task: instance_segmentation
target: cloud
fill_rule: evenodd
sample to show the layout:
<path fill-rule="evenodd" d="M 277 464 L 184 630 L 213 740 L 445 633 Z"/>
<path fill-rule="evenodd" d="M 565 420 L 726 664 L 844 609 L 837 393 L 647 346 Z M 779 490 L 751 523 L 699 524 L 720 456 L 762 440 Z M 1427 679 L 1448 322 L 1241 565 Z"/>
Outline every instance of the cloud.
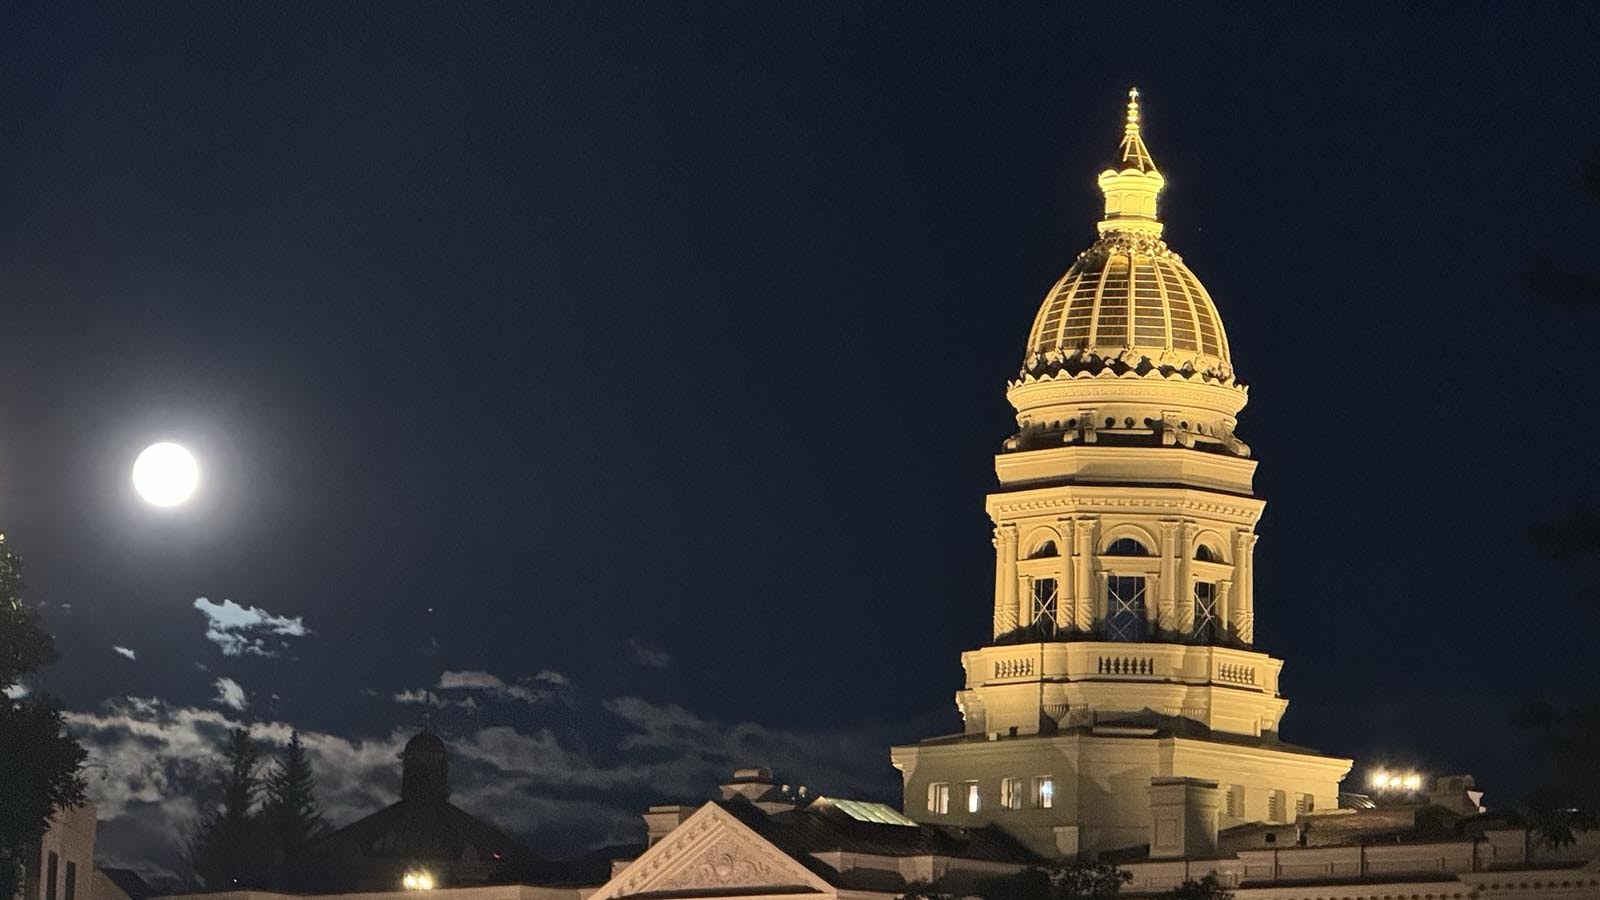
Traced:
<path fill-rule="evenodd" d="M 201 596 L 193 604 L 207 619 L 206 638 L 214 643 L 228 656 L 252 655 L 273 656 L 288 644 L 284 637 L 302 637 L 310 634 L 301 617 L 292 618 L 274 615 L 258 607 L 243 607 L 226 598 L 221 604 L 213 603 Z M 267 638 L 277 638 L 276 647 L 269 647 Z"/>
<path fill-rule="evenodd" d="M 562 691 L 571 687 L 571 680 L 562 674 L 548 669 L 518 683 L 508 683 L 489 672 L 473 670 L 443 671 L 434 689 L 442 691 L 476 691 L 495 698 L 515 700 L 530 704 L 539 704 L 553 699 Z"/>
<path fill-rule="evenodd" d="M 545 856 L 556 858 L 642 838 L 639 813 L 651 803 L 707 801 L 736 765 L 771 765 L 783 777 L 830 795 L 893 800 L 901 783 L 884 749 L 909 728 L 903 722 L 811 731 L 780 731 L 753 722 L 719 723 L 685 709 L 630 696 L 598 701 L 569 693 L 563 703 L 527 707 L 517 717 L 518 727 L 490 724 L 446 732 L 453 803 L 500 826 Z M 88 751 L 91 763 L 106 777 L 89 779 L 89 790 L 102 822 L 97 852 L 110 865 L 124 865 L 154 876 L 182 870 L 180 835 L 220 800 L 214 787 L 220 749 L 229 728 L 247 727 L 268 758 L 289 741 L 291 724 L 272 720 L 247 724 L 233 707 L 175 707 L 155 698 L 126 697 L 93 712 L 68 712 L 68 727 Z M 400 750 L 416 730 L 407 726 L 379 736 L 350 736 L 300 730 L 315 775 L 318 799 L 331 825 L 340 826 L 397 801 Z M 459 702 L 439 691 L 474 692 L 458 698 L 462 702 L 518 687 L 553 689 L 567 680 L 552 672 L 513 685 L 480 671 L 463 669 L 440 677 L 456 687 L 403 693 L 409 703 Z"/>
<path fill-rule="evenodd" d="M 217 690 L 217 696 L 213 699 L 217 704 L 239 711 L 244 710 L 248 704 L 244 690 L 235 680 L 225 677 L 220 677 L 213 683 Z"/>
<path fill-rule="evenodd" d="M 460 707 L 472 709 L 478 708 L 476 701 L 470 696 L 458 699 L 444 698 L 427 689 L 417 689 L 399 692 L 392 695 L 392 700 L 397 703 L 421 705 L 438 708 L 453 707 Z"/>
<path fill-rule="evenodd" d="M 130 660 L 136 660 L 136 654 L 134 650 L 126 647 L 114 645 L 111 649 L 116 653 Z"/>
<path fill-rule="evenodd" d="M 626 640 L 625 645 L 633 662 L 641 667 L 658 669 L 669 667 L 672 658 L 667 652 L 641 638 L 631 637 Z"/>

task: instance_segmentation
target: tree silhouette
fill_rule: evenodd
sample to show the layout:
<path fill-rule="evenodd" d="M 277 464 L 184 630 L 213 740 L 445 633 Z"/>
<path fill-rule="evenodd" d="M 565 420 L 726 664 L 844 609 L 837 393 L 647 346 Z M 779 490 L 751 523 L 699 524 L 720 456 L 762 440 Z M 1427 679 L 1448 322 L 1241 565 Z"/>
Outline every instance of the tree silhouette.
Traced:
<path fill-rule="evenodd" d="M 261 786 L 258 772 L 259 756 L 255 743 L 245 728 L 229 730 L 216 778 L 221 795 L 220 806 L 202 818 L 189 840 L 188 861 L 198 879 L 210 890 L 232 890 L 265 886 L 267 856 L 260 822 L 255 809 Z"/>
<path fill-rule="evenodd" d="M 1515 711 L 1511 721 L 1535 737 L 1544 753 L 1542 783 L 1524 799 L 1523 809 L 1535 829 L 1546 839 L 1559 844 L 1573 841 L 1573 831 L 1600 827 L 1600 693 L 1570 707 L 1539 702 Z M 1568 269 L 1537 253 L 1529 258 L 1524 280 L 1529 292 L 1543 304 L 1580 315 L 1600 312 L 1600 275 Z M 1555 562 L 1600 558 L 1600 514 L 1585 502 L 1574 503 L 1562 517 L 1536 524 L 1529 529 L 1532 542 Z M 1583 164 L 1584 183 L 1589 193 L 1600 203 L 1600 159 L 1592 159 Z M 1600 585 L 1590 585 L 1583 591 L 1591 604 L 1600 605 Z"/>
<path fill-rule="evenodd" d="M 82 747 L 66 733 L 60 703 L 51 697 L 18 690 L 22 677 L 56 660 L 53 639 L 39 625 L 36 612 L 23 601 L 22 563 L 6 549 L 0 535 L 0 687 L 7 691 L 0 695 L 0 897 L 16 897 L 20 892 L 20 875 L 27 856 L 46 829 L 52 812 L 84 803 L 84 785 L 78 773 L 86 754 Z"/>
<path fill-rule="evenodd" d="M 314 773 L 299 734 L 295 730 L 265 780 L 262 820 L 272 853 L 270 880 L 272 887 L 279 890 L 305 890 L 315 878 L 314 842 L 324 833 L 326 827 L 316 800 Z"/>

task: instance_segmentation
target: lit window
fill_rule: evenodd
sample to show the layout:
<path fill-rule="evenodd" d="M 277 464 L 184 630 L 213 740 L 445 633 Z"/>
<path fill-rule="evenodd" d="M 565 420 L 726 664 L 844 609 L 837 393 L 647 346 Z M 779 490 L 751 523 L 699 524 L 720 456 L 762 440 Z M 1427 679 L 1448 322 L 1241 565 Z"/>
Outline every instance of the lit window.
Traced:
<path fill-rule="evenodd" d="M 949 783 L 931 783 L 928 788 L 928 812 L 940 814 L 947 814 L 949 810 Z"/>
<path fill-rule="evenodd" d="M 1001 796 L 1000 803 L 1003 809 L 1021 809 L 1023 805 L 1023 781 L 1019 778 L 1003 778 L 1001 784 Z"/>
<path fill-rule="evenodd" d="M 1145 578 L 1141 576 L 1110 575 L 1107 579 L 1107 615 L 1105 621 L 1106 640 L 1136 642 L 1144 640 L 1146 629 L 1145 596 Z"/>
<path fill-rule="evenodd" d="M 1053 634 L 1056 628 L 1059 593 L 1056 578 L 1039 578 L 1032 581 L 1032 625 L 1045 635 Z"/>
<path fill-rule="evenodd" d="M 980 808 L 979 787 L 978 782 L 973 781 L 964 783 L 963 788 L 965 799 L 965 808 L 968 813 L 974 813 L 978 812 Z"/>
<path fill-rule="evenodd" d="M 1053 777 L 1047 776 L 1038 776 L 1033 779 L 1032 793 L 1034 806 L 1041 808 L 1053 808 Z"/>
<path fill-rule="evenodd" d="M 1217 587 L 1215 583 L 1205 582 L 1197 582 L 1194 586 L 1193 626 L 1192 637 L 1196 640 L 1210 644 L 1216 640 L 1219 622 L 1217 606 Z"/>

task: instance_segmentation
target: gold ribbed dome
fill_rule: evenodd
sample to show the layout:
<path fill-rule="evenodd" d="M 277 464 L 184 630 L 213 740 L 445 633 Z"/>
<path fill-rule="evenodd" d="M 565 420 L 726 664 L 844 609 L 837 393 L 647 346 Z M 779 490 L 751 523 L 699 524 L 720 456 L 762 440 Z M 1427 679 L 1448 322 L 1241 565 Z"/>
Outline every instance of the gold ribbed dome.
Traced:
<path fill-rule="evenodd" d="M 1023 368 L 1023 376 L 1127 369 L 1196 375 L 1229 383 L 1233 376 L 1226 335 L 1218 311 L 1202 284 L 1162 240 L 1156 200 L 1165 183 L 1142 139 L 1137 89 L 1131 91 L 1118 164 L 1101 173 L 1098 182 L 1105 196 L 1105 217 L 1098 224 L 1100 238 L 1083 254 L 1047 295 L 1030 332 Z"/>
<path fill-rule="evenodd" d="M 1161 240 L 1145 235 L 1108 231 L 1086 250 L 1046 297 L 1029 335 L 1025 370 L 1032 372 L 1094 366 L 1117 361 L 1132 366 L 1146 365 L 1183 372 L 1207 373 L 1224 380 L 1231 376 L 1227 338 L 1214 303 L 1197 278 Z"/>

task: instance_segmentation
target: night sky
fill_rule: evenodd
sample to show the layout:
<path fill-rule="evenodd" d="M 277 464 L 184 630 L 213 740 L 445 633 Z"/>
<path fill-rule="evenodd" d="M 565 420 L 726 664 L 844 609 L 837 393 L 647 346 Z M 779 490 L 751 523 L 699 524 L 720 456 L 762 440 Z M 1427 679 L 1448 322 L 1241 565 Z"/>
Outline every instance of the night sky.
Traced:
<path fill-rule="evenodd" d="M 555 856 L 641 836 L 645 803 L 700 798 L 734 764 L 765 763 L 825 794 L 899 798 L 886 746 L 958 729 L 959 653 L 989 638 L 993 561 L 982 497 L 993 486 L 992 456 L 1014 427 L 1003 393 L 1043 294 L 1091 241 L 1101 205 L 1093 178 L 1113 157 L 1128 85 L 1143 92 L 1147 143 L 1166 176 L 1165 234 L 1217 299 L 1250 400 L 1239 429 L 1259 460 L 1258 646 L 1286 660 L 1284 738 L 1356 759 L 1475 773 L 1493 806 L 1530 786 L 1526 744 L 1504 723 L 1519 702 L 1576 697 L 1600 682 L 1582 570 L 1543 559 L 1526 528 L 1600 492 L 1596 319 L 1540 307 L 1519 281 L 1530 251 L 1600 269 L 1600 209 L 1581 190 L 1580 161 L 1600 149 L 1600 9 L 1591 4 L 1359 4 L 1322 17 L 1273 5 L 595 4 L 7 4 L 0 19 L 0 520 L 62 654 L 33 686 L 62 696 L 94 757 L 103 859 L 157 873 L 175 866 L 173 830 L 193 817 L 204 754 L 227 723 L 251 722 L 269 745 L 299 727 L 312 747 L 330 819 L 342 823 L 395 799 L 398 744 L 429 719 L 454 747 L 456 799 Z M 126 478 L 136 452 L 163 437 L 194 448 L 206 479 L 194 504 L 162 513 L 137 501 Z"/>

